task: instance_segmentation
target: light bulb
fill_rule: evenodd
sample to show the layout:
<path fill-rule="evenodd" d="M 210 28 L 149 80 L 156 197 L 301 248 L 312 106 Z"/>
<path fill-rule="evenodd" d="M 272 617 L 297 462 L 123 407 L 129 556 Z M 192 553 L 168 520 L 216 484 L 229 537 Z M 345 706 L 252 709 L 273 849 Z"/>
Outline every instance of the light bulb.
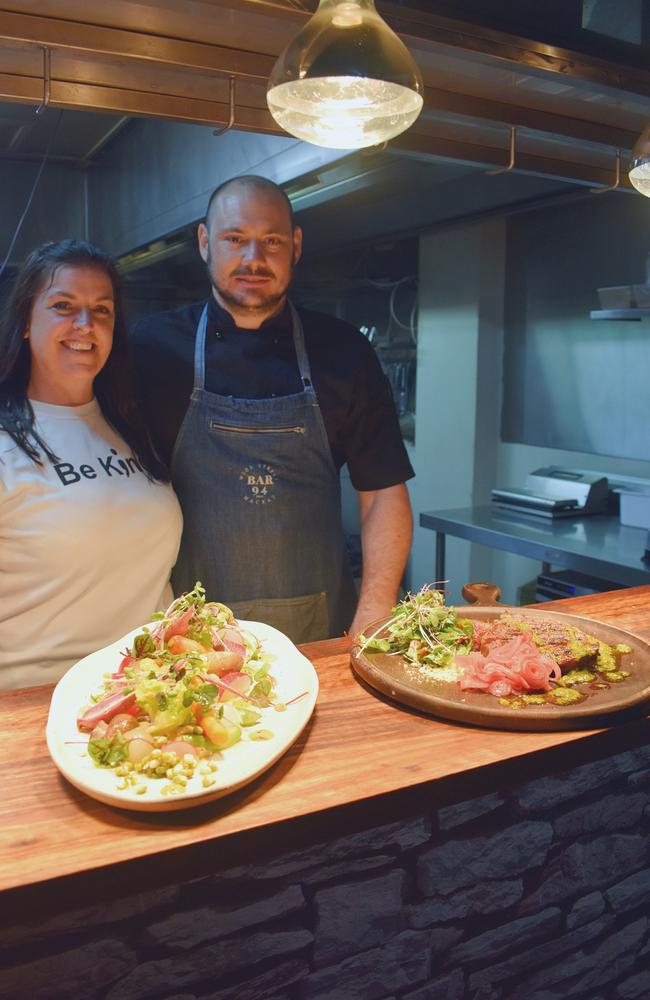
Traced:
<path fill-rule="evenodd" d="M 317 145 L 333 148 L 361 148 L 381 143 L 401 133 L 415 121 L 423 105 L 421 75 L 407 48 L 376 12 L 373 0 L 321 0 L 317 11 L 276 62 L 269 80 L 267 98 L 271 114 L 281 127 L 298 138 Z"/>
<path fill-rule="evenodd" d="M 347 27 L 358 26 L 363 23 L 363 15 L 361 10 L 354 0 L 350 2 L 341 2 L 337 3 L 332 16 L 332 24 L 337 27 Z"/>
<path fill-rule="evenodd" d="M 632 151 L 628 175 L 631 183 L 639 192 L 647 197 L 650 197 L 650 123 L 642 132 Z"/>

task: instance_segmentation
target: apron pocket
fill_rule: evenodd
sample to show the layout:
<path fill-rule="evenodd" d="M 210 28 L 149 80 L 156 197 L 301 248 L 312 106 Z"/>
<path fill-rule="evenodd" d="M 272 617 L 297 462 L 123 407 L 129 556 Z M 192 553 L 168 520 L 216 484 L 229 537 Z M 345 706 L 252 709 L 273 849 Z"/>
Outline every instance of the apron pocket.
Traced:
<path fill-rule="evenodd" d="M 300 425 L 276 427 L 245 427 L 219 423 L 211 420 L 210 425 L 210 431 L 224 431 L 232 433 L 245 434 L 297 434 L 304 435 L 305 431 L 304 426 Z"/>
<path fill-rule="evenodd" d="M 269 624 L 285 634 L 296 644 L 329 638 L 329 618 L 326 593 L 320 593 L 284 599 L 254 599 L 232 603 L 229 606 L 237 618 Z"/>

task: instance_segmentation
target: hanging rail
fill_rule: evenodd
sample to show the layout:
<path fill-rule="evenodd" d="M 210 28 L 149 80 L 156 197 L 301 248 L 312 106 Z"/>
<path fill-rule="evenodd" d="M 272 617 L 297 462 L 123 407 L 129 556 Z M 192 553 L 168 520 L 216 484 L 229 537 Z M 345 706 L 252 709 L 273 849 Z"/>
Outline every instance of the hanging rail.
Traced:
<path fill-rule="evenodd" d="M 621 148 L 616 146 L 616 165 L 615 180 L 614 184 L 603 187 L 590 188 L 590 192 L 598 195 L 619 189 L 621 178 Z"/>
<path fill-rule="evenodd" d="M 230 75 L 229 78 L 229 120 L 226 125 L 218 129 L 213 130 L 213 136 L 220 136 L 226 133 L 233 127 L 235 119 L 235 87 L 236 79 L 234 75 Z"/>
<path fill-rule="evenodd" d="M 51 84 L 51 52 L 48 46 L 43 46 L 43 98 L 41 102 L 35 110 L 35 114 L 39 115 L 43 110 L 47 108 L 50 102 Z"/>
<path fill-rule="evenodd" d="M 507 166 L 489 170 L 485 172 L 489 176 L 494 176 L 507 173 L 513 170 L 515 163 L 516 139 L 516 134 L 517 130 L 516 126 L 511 126 L 510 133 L 510 150 L 509 161 Z"/>

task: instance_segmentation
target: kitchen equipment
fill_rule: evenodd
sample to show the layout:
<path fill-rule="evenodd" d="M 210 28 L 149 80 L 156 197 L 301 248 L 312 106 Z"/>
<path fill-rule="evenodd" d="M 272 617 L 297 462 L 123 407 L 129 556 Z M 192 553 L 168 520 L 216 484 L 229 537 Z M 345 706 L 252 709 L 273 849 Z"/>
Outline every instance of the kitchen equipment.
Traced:
<path fill-rule="evenodd" d="M 614 286 L 598 289 L 598 293 L 601 310 L 612 310 L 634 308 L 650 308 L 650 285 L 628 285 L 626 286 Z"/>
<path fill-rule="evenodd" d="M 572 569 L 550 571 L 537 575 L 535 601 L 545 601 L 601 593 L 612 590 L 623 589 L 623 585 L 591 576 Z"/>
<path fill-rule="evenodd" d="M 496 488 L 491 491 L 493 501 L 502 507 L 524 513 L 547 517 L 572 517 L 606 512 L 609 495 L 608 479 L 601 474 L 550 466 L 540 468 L 528 474 L 524 488 Z"/>
<path fill-rule="evenodd" d="M 412 359 L 407 360 L 385 361 L 383 367 L 391 387 L 396 408 L 399 416 L 403 416 L 408 410 L 409 398 L 411 394 L 411 388 L 414 383 L 415 375 L 415 365 Z"/>
<path fill-rule="evenodd" d="M 628 483 L 617 489 L 620 499 L 620 518 L 621 524 L 650 530 L 650 482 L 644 483 Z"/>
<path fill-rule="evenodd" d="M 632 308 L 650 308 L 650 252 L 645 258 L 645 283 L 620 286 L 611 286 L 597 289 L 601 308 L 605 310 L 618 310 Z"/>

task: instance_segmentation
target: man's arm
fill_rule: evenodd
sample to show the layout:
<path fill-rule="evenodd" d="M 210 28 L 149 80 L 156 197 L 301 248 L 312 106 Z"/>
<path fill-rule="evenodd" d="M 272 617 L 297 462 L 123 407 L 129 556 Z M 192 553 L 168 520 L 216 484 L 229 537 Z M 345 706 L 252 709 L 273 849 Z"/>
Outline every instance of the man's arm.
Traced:
<path fill-rule="evenodd" d="M 357 634 L 370 622 L 389 614 L 396 602 L 400 584 L 410 549 L 412 538 L 412 516 L 408 492 L 404 483 L 383 489 L 358 492 L 361 519 L 362 577 L 358 607 L 349 631 L 351 635 Z"/>

